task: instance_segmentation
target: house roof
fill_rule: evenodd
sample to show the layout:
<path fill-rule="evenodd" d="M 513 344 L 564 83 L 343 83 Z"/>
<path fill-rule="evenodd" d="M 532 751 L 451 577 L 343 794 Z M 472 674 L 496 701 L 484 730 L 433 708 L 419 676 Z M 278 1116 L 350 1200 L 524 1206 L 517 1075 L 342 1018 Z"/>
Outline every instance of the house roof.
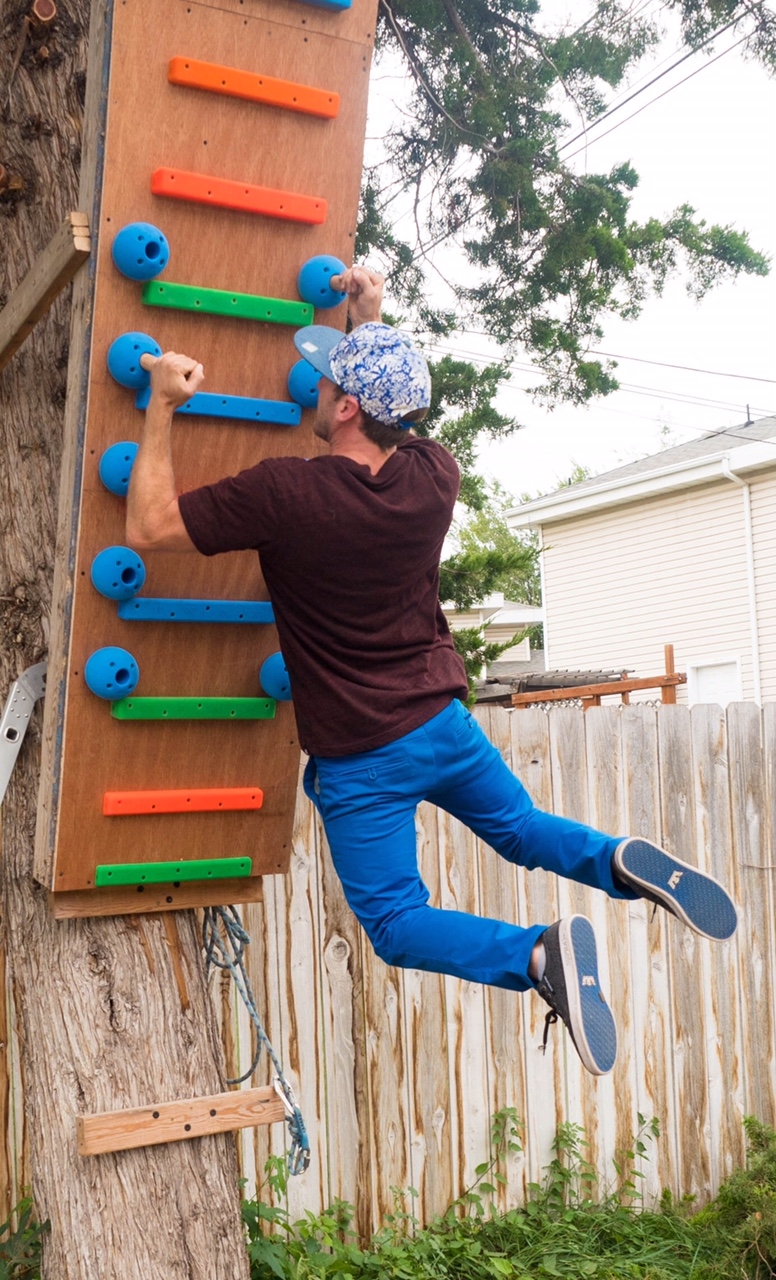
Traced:
<path fill-rule="evenodd" d="M 565 519 L 603 507 L 636 501 L 673 489 L 686 488 L 724 478 L 732 479 L 731 472 L 736 474 L 776 466 L 776 417 L 766 417 L 754 422 L 707 433 L 695 439 L 564 488 L 513 509 L 506 514 L 510 527 L 517 528 Z"/>

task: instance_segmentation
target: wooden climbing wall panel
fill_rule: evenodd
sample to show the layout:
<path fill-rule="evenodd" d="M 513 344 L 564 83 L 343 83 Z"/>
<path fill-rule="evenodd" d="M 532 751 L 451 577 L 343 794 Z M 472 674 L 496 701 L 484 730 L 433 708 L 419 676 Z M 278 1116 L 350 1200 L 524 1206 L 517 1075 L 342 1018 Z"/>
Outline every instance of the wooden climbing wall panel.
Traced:
<path fill-rule="evenodd" d="M 274 720 L 127 722 L 112 717 L 110 704 L 86 688 L 83 669 L 91 653 L 107 645 L 130 651 L 140 668 L 137 696 L 260 697 L 259 667 L 279 647 L 275 626 L 123 621 L 114 602 L 98 594 L 89 579 L 93 559 L 107 546 L 124 544 L 124 500 L 105 489 L 97 472 L 103 452 L 116 441 L 137 441 L 143 421 L 133 394 L 110 378 L 105 359 L 113 339 L 131 330 L 150 334 L 162 347 L 193 355 L 205 365 L 205 392 L 289 401 L 286 378 L 296 360 L 292 327 L 142 305 L 141 284 L 120 274 L 110 256 L 114 237 L 126 224 L 145 221 L 160 229 L 169 241 L 170 262 L 158 280 L 298 301 L 297 276 L 304 262 L 321 253 L 352 263 L 375 16 L 373 0 L 355 0 L 350 10 L 331 11 L 296 0 L 120 0 L 108 13 L 108 68 L 102 182 L 97 184 L 93 228 L 98 247 L 94 268 L 90 341 L 86 344 L 79 438 L 65 447 L 75 450 L 74 487 L 60 501 L 60 622 L 53 628 L 36 864 L 37 877 L 50 888 L 56 914 L 104 914 L 257 899 L 262 875 L 287 869 L 300 754 L 291 703 L 278 701 Z M 177 415 L 172 436 L 176 482 L 183 491 L 237 471 L 268 456 L 315 453 L 311 410 L 305 410 L 298 428 Z M 268 599 L 256 554 L 249 552 L 216 557 L 146 552 L 144 596 L 207 599 Z M 152 175 L 157 171 L 183 171 L 325 200 L 325 220 L 308 224 L 152 194 Z M 202 61 L 339 95 L 338 113 L 328 118 L 168 81 L 171 59 Z M 256 787 L 264 794 L 260 809 L 120 815 L 102 813 L 105 792 Z M 95 888 L 96 867 L 227 858 L 251 858 L 251 876 L 219 881 Z M 345 327 L 343 305 L 316 313 L 315 321 Z"/>

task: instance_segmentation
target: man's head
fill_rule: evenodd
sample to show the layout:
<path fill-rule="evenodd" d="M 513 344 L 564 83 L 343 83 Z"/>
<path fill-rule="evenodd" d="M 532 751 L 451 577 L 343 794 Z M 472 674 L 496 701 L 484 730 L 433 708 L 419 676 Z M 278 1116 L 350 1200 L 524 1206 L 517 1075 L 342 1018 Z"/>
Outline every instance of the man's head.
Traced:
<path fill-rule="evenodd" d="M 299 353 L 322 375 L 347 395 L 355 399 L 364 417 L 363 428 L 368 436 L 385 448 L 393 447 L 410 427 L 424 416 L 430 404 L 431 385 L 428 367 L 422 355 L 390 326 L 375 321 L 359 326 L 347 335 L 326 326 L 311 326 L 296 332 L 294 341 Z"/>

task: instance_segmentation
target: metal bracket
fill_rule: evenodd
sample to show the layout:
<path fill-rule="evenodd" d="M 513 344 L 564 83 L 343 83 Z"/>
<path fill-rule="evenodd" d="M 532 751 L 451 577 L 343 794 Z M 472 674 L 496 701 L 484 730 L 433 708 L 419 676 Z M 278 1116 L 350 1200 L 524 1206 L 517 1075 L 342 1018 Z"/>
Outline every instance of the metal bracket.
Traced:
<path fill-rule="evenodd" d="M 3 799 L 33 711 L 35 702 L 45 694 L 45 681 L 47 666 L 45 661 L 27 668 L 12 686 L 0 720 L 0 804 Z"/>

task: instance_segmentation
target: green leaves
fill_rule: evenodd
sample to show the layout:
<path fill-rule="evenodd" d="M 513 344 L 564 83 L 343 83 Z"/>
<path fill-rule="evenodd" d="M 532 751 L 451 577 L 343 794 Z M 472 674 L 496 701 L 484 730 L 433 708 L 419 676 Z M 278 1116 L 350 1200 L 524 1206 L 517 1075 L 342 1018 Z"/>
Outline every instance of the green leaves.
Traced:
<path fill-rule="evenodd" d="M 381 0 L 380 40 L 402 56 L 414 85 L 411 104 L 385 140 L 390 163 L 369 173 L 364 191 L 357 249 L 366 254 L 374 246 L 389 264 L 389 288 L 404 303 L 418 332 L 449 333 L 451 324 L 482 328 L 511 355 L 518 349 L 530 356 L 542 376 L 536 392 L 547 401 L 587 402 L 618 387 L 611 367 L 587 356 L 609 315 L 635 319 L 649 294 L 660 291 L 669 273 L 682 272 L 692 296 L 701 298 L 714 284 L 746 274 L 765 274 L 769 265 L 739 228 L 709 225 L 686 204 L 670 215 L 637 222 L 631 216 L 631 198 L 639 180 L 635 169 L 625 161 L 604 174 L 576 173 L 572 148 L 562 142 L 571 124 L 580 132 L 608 106 L 608 93 L 659 39 L 657 21 L 649 7 L 601 0 L 588 20 L 552 38 L 537 20 L 539 4 L 516 0 Z M 686 41 L 695 48 L 734 18 L 737 33 L 748 34 L 750 51 L 768 66 L 776 66 L 776 18 L 764 5 L 740 0 L 670 0 L 681 13 Z M 432 307 L 422 265 L 429 248 L 447 240 L 457 245 L 465 263 L 452 283 L 458 315 Z M 414 200 L 418 232 L 415 244 L 400 240 L 390 229 L 391 201 L 402 187 Z"/>
<path fill-rule="evenodd" d="M 0 1226 L 0 1280 L 40 1280 L 41 1270 L 41 1255 L 43 1235 L 49 1228 L 49 1222 L 41 1224 L 35 1218 L 32 1199 L 26 1196 L 15 1208 L 11 1217 Z"/>

